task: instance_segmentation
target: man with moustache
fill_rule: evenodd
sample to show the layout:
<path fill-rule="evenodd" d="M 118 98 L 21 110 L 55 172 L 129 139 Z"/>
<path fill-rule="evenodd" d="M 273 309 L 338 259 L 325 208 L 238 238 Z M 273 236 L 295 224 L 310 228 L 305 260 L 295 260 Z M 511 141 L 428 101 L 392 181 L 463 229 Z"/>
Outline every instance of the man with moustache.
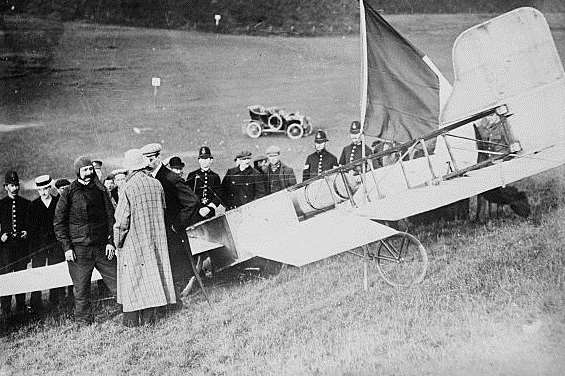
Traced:
<path fill-rule="evenodd" d="M 303 171 L 303 182 L 311 178 L 319 175 L 323 172 L 338 166 L 337 158 L 331 153 L 326 150 L 326 144 L 328 140 L 326 133 L 322 130 L 318 130 L 315 135 L 314 142 L 316 151 L 308 156 Z"/>
<path fill-rule="evenodd" d="M 196 195 L 179 175 L 167 168 L 162 162 L 160 155 L 163 147 L 157 143 L 152 143 L 142 147 L 141 152 L 149 161 L 150 174 L 160 182 L 164 190 L 166 203 L 165 216 L 166 233 L 171 267 L 176 296 L 177 308 L 182 308 L 181 293 L 187 285 L 193 273 L 191 255 L 189 255 L 190 247 L 185 229 L 197 221 L 196 214 L 200 206 L 200 201 Z"/>
<path fill-rule="evenodd" d="M 282 162 L 281 163 L 280 156 L 281 151 L 279 147 L 274 145 L 267 148 L 266 153 L 269 162 L 267 166 L 267 194 L 275 193 L 296 184 L 296 178 L 293 169 Z"/>
<path fill-rule="evenodd" d="M 26 269 L 28 260 L 28 239 L 27 214 L 29 209 L 30 201 L 19 196 L 20 185 L 17 171 L 11 170 L 6 173 L 4 183 L 4 188 L 7 192 L 7 196 L 0 200 L 0 274 L 18 271 Z M 5 296 L 0 298 L 0 305 L 5 319 L 11 314 L 12 296 Z M 23 312 L 25 309 L 25 294 L 18 294 L 15 296 L 16 302 L 16 312 Z"/>
<path fill-rule="evenodd" d="M 214 217 L 217 208 L 222 203 L 221 199 L 222 191 L 221 180 L 218 174 L 210 169 L 213 159 L 210 148 L 206 146 L 202 146 L 199 150 L 198 161 L 200 168 L 189 173 L 187 177 L 187 182 L 189 186 L 200 199 L 201 206 L 198 211 L 199 221 Z"/>
<path fill-rule="evenodd" d="M 113 239 L 114 209 L 106 189 L 96 177 L 92 161 L 83 155 L 75 160 L 74 167 L 77 178 L 61 195 L 55 209 L 54 228 L 57 239 L 62 245 L 71 278 L 74 284 L 75 318 L 80 324 L 92 324 L 93 318 L 90 309 L 90 299 L 91 277 L 94 267 L 99 271 L 106 285 L 115 297 L 117 291 L 115 250 Z"/>
<path fill-rule="evenodd" d="M 227 210 L 233 209 L 262 197 L 266 195 L 265 185 L 261 178 L 259 172 L 250 166 L 252 153 L 249 151 L 242 151 L 235 156 L 237 167 L 228 169 L 222 181 L 222 187 L 224 194 L 224 204 Z"/>
<path fill-rule="evenodd" d="M 51 195 L 52 180 L 49 175 L 41 175 L 35 179 L 35 186 L 38 193 L 39 197 L 31 202 L 28 221 L 30 234 L 29 245 L 29 249 L 32 261 L 32 268 L 42 267 L 48 265 L 52 265 L 66 260 L 62 249 L 56 238 L 53 225 L 55 210 L 59 197 Z M 52 307 L 56 307 L 64 296 L 65 292 L 65 288 L 56 288 L 49 291 L 49 302 Z M 36 291 L 31 294 L 30 304 L 34 312 L 39 312 L 43 311 L 43 305 L 41 291 Z"/>
<path fill-rule="evenodd" d="M 362 150 L 361 129 L 361 125 L 359 121 L 353 121 L 350 126 L 349 134 L 350 132 L 351 143 L 343 148 L 341 155 L 340 154 L 339 164 L 343 166 L 347 164 L 360 159 L 363 157 Z M 372 154 L 372 150 L 365 144 L 365 156 L 368 156 Z"/>

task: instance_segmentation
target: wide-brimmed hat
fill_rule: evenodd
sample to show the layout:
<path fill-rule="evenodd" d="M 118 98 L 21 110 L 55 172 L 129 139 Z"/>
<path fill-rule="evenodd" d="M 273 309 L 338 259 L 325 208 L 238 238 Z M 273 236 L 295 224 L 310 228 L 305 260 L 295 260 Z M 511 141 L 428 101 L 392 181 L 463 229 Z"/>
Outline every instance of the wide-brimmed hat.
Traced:
<path fill-rule="evenodd" d="M 171 168 L 181 169 L 185 167 L 185 165 L 182 161 L 180 157 L 176 156 L 174 156 L 170 158 L 168 164 Z"/>
<path fill-rule="evenodd" d="M 149 167 L 149 161 L 142 153 L 140 149 L 131 149 L 126 151 L 124 155 L 124 163 L 128 170 L 133 171 L 140 170 Z"/>
<path fill-rule="evenodd" d="M 40 188 L 47 187 L 51 185 L 52 181 L 51 177 L 48 175 L 42 175 L 35 178 L 35 186 L 36 188 Z"/>

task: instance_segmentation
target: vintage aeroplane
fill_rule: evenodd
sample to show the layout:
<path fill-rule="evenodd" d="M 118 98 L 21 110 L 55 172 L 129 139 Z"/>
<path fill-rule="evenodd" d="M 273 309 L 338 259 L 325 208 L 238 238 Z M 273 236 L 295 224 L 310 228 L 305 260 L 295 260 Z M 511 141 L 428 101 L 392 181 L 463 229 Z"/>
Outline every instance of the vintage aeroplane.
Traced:
<path fill-rule="evenodd" d="M 420 53 L 382 18 L 370 0 L 361 0 L 362 84 L 361 116 L 365 137 L 373 136 L 384 141 L 388 148 L 333 170 L 190 227 L 186 229 L 194 255 L 208 255 L 215 271 L 258 257 L 296 266 L 302 266 L 347 251 L 357 251 L 366 264 L 373 259 L 382 276 L 389 284 L 407 286 L 423 280 L 429 260 L 425 249 L 415 237 L 385 225 L 389 221 L 395 221 L 453 203 L 565 164 L 565 74 L 546 20 L 540 12 L 532 8 L 519 8 L 466 30 L 456 40 L 453 49 L 454 84 L 452 88 L 427 57 Z M 63 263 L 0 276 L 0 296 L 46 289 L 72 284 Z M 477 129 L 482 127 L 495 136 L 477 139 Z M 377 168 L 378 163 L 370 164 L 368 160 L 382 162 L 383 167 Z"/>

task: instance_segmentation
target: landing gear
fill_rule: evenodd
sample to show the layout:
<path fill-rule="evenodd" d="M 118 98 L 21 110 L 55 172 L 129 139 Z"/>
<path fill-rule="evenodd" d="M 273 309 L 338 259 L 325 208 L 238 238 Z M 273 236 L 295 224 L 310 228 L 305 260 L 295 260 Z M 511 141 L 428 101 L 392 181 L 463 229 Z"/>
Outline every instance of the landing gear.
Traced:
<path fill-rule="evenodd" d="M 377 262 L 377 269 L 384 280 L 389 284 L 393 286 L 404 287 L 408 287 L 421 282 L 425 276 L 428 265 L 428 257 L 425 249 L 417 238 L 407 233 L 401 232 L 387 238 L 367 245 L 367 252 L 368 258 Z"/>

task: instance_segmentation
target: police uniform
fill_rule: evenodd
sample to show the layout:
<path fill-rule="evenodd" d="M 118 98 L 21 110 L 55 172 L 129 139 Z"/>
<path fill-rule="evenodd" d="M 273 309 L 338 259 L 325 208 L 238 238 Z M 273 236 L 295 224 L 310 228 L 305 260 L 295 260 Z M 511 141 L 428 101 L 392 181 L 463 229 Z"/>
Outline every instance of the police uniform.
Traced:
<path fill-rule="evenodd" d="M 18 271 L 26 269 L 28 258 L 28 247 L 27 236 L 24 236 L 24 230 L 27 234 L 27 216 L 30 204 L 30 201 L 17 195 L 13 198 L 7 196 L 0 200 L 0 236 L 6 234 L 7 238 L 4 243 L 0 241 L 0 274 Z M 0 298 L 1 307 L 4 315 L 8 315 L 11 309 L 12 296 L 5 296 Z M 19 186 L 19 179 L 16 171 L 7 171 L 4 186 L 11 184 Z M 25 294 L 16 294 L 16 306 L 17 310 L 23 310 L 25 307 Z"/>
<path fill-rule="evenodd" d="M 358 143 L 352 143 L 344 147 L 340 156 L 339 163 L 342 166 L 352 162 L 360 159 L 363 157 L 362 148 L 362 143 L 360 139 Z M 353 121 L 350 126 L 349 134 L 361 134 L 361 125 L 359 121 Z M 365 156 L 368 156 L 372 154 L 372 150 L 365 144 Z"/>
<path fill-rule="evenodd" d="M 209 207 L 211 211 L 208 215 L 201 219 L 206 219 L 214 217 L 216 208 L 222 203 L 222 186 L 220 176 L 210 169 L 204 170 L 200 168 L 189 173 L 186 180 L 189 186 L 199 198 L 202 207 Z M 209 148 L 205 146 L 200 148 L 198 158 L 212 158 L 212 156 Z"/>
<path fill-rule="evenodd" d="M 262 197 L 266 194 L 264 181 L 261 181 L 261 176 L 257 170 L 250 166 L 242 171 L 239 167 L 228 169 L 222 181 L 222 186 L 224 194 L 224 206 L 229 210 L 240 206 Z M 240 152 L 236 157 L 236 159 L 251 157 L 251 152 Z"/>
<path fill-rule="evenodd" d="M 307 180 L 311 178 L 319 175 L 323 172 L 331 169 L 338 166 L 338 160 L 333 154 L 328 152 L 325 148 L 319 151 L 318 150 L 311 154 L 307 157 L 303 171 L 303 181 Z M 327 137 L 324 131 L 318 130 L 315 136 L 315 143 L 322 143 L 328 141 Z"/>

